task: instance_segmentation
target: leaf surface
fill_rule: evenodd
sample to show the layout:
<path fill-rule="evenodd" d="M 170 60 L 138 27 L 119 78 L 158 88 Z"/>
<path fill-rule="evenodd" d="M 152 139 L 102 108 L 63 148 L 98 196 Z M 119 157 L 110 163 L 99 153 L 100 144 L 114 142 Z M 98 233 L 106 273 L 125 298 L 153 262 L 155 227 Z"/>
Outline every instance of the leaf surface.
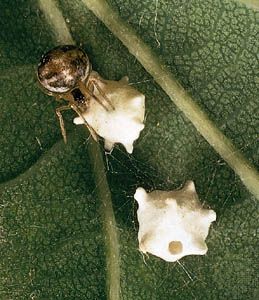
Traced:
<path fill-rule="evenodd" d="M 58 1 L 58 9 L 63 16 L 74 40 L 87 52 L 95 70 L 105 78 L 115 80 L 127 75 L 134 86 L 146 95 L 146 126 L 135 146 L 134 155 L 127 155 L 122 146 L 117 146 L 111 154 L 103 154 L 119 234 L 121 299 L 257 299 L 258 274 L 256 263 L 258 200 L 246 190 L 239 178 L 197 131 L 190 122 L 121 43 L 87 8 L 82 1 Z M 93 175 L 94 161 L 88 154 L 89 144 L 88 136 L 83 128 L 72 124 L 73 112 L 65 113 L 68 144 L 63 143 L 55 115 L 56 104 L 53 99 L 43 94 L 37 85 L 35 73 L 39 59 L 43 53 L 58 44 L 55 33 L 36 1 L 1 1 L 0 6 L 0 82 L 1 118 L 0 183 L 0 242 L 1 252 L 0 275 L 0 299 L 106 299 L 107 263 L 107 250 L 103 224 L 104 216 L 97 190 L 103 190 L 103 182 L 97 181 Z M 126 1 L 114 0 L 108 2 L 154 51 L 216 125 L 257 169 L 259 165 L 258 135 L 259 121 L 258 82 L 259 16 L 255 6 L 249 6 L 237 1 L 210 0 L 175 1 Z M 168 263 L 151 256 L 145 258 L 138 252 L 136 209 L 133 194 L 139 185 L 147 189 L 175 189 L 189 179 L 194 180 L 201 201 L 215 210 L 218 218 L 212 227 L 207 242 L 209 250 L 206 256 L 191 256 L 183 258 L 179 263 Z"/>

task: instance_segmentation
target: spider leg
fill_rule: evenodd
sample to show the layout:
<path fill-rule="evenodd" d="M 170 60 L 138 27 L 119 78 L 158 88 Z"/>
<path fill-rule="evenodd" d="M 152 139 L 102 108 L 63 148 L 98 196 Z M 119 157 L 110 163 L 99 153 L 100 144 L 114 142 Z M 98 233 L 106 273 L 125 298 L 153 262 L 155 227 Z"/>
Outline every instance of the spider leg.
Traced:
<path fill-rule="evenodd" d="M 100 100 L 104 105 L 104 102 L 106 106 L 109 106 L 107 110 L 110 111 L 115 110 L 114 106 L 113 105 L 110 100 L 103 91 L 99 84 L 98 83 L 98 79 L 100 82 L 100 79 L 91 78 L 89 83 L 90 85 L 92 84 L 98 91 L 101 96 L 102 96 L 103 100 L 100 99 Z M 102 82 L 104 83 L 103 80 Z"/>
<path fill-rule="evenodd" d="M 89 98 L 89 96 L 92 97 L 106 109 L 107 109 L 93 93 L 93 91 L 92 91 L 88 88 L 87 88 L 83 82 L 79 82 L 79 88 L 80 90 L 86 98 Z M 92 87 L 90 86 L 89 86 L 90 88 Z"/>
<path fill-rule="evenodd" d="M 67 106 L 63 106 L 56 108 L 56 114 L 59 120 L 59 122 L 64 143 L 67 143 L 66 130 L 65 131 L 64 120 L 62 115 L 62 111 L 68 110 L 72 108 L 71 107 L 70 105 L 65 105 Z"/>
<path fill-rule="evenodd" d="M 85 119 L 79 108 L 74 104 L 72 104 L 71 107 L 82 119 L 83 120 L 85 125 L 88 129 L 91 135 L 96 142 L 98 142 L 98 136 L 96 132 L 88 123 Z"/>
<path fill-rule="evenodd" d="M 99 104 L 103 106 L 105 110 L 110 111 L 114 110 L 114 106 L 112 105 L 110 100 L 107 97 L 100 87 L 94 82 L 96 81 L 91 79 L 88 84 L 88 86 L 84 86 L 86 85 L 82 82 L 79 83 L 79 87 L 81 91 L 84 95 L 87 95 L 94 98 Z M 102 97 L 97 97 L 96 94 L 95 96 L 93 91 L 95 86 Z"/>

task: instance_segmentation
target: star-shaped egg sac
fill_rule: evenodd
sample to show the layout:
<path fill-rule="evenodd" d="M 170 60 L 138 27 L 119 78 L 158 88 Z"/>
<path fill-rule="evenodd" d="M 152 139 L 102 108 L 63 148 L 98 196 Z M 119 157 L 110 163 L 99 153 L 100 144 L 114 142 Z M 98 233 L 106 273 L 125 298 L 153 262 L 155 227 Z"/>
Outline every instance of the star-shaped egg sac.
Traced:
<path fill-rule="evenodd" d="M 163 191 L 157 190 L 147 193 L 142 187 L 138 187 L 134 196 L 138 203 L 138 209 L 137 214 L 139 225 L 138 239 L 139 241 L 139 249 L 144 253 L 150 253 L 163 259 L 170 262 L 174 262 L 187 255 L 204 255 L 207 251 L 207 246 L 205 242 L 211 223 L 216 220 L 216 213 L 212 210 L 203 208 L 198 198 L 193 181 L 188 181 L 182 189 L 171 191 Z"/>
<path fill-rule="evenodd" d="M 95 98 L 91 98 L 87 109 L 83 114 L 86 122 L 91 126 L 98 136 L 102 137 L 104 140 L 105 149 L 109 151 L 113 149 L 115 143 L 122 143 L 129 154 L 133 152 L 133 143 L 139 136 L 144 127 L 145 109 L 145 96 L 137 90 L 128 84 L 128 79 L 126 76 L 119 81 L 103 80 L 98 74 L 94 74 L 98 80 L 99 89 L 94 89 L 94 95 L 98 98 L 102 98 L 104 94 L 114 109 L 112 110 L 108 110 L 98 102 Z M 74 124 L 84 124 L 84 120 L 80 117 L 78 117 L 74 119 Z"/>

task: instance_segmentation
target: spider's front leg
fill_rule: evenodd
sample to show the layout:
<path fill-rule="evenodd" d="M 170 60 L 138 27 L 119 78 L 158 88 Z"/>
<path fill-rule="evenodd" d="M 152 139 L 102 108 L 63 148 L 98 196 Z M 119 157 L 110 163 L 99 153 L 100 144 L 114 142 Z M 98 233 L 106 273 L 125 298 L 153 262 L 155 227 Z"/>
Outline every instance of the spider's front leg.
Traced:
<path fill-rule="evenodd" d="M 67 143 L 67 139 L 66 132 L 64 124 L 64 120 L 62 115 L 62 111 L 68 110 L 72 108 L 71 107 L 70 105 L 66 105 L 64 106 L 63 106 L 56 108 L 56 114 L 59 120 L 61 131 L 64 142 L 65 143 Z"/>
<path fill-rule="evenodd" d="M 105 110 L 109 111 L 113 111 L 115 109 L 111 102 L 102 89 L 98 83 L 98 79 L 92 78 L 90 78 L 87 83 L 87 85 L 86 85 L 82 82 L 79 83 L 79 87 L 83 94 L 87 95 L 94 98 L 97 102 L 105 108 Z M 99 93 L 99 94 L 97 97 L 94 93 L 94 88 L 96 88 Z"/>
<path fill-rule="evenodd" d="M 101 96 L 99 99 L 100 99 L 101 103 L 106 109 L 106 110 L 110 111 L 115 110 L 115 108 L 108 97 L 106 95 L 99 83 L 100 82 L 104 83 L 105 85 L 105 82 L 100 79 L 93 77 L 89 79 L 89 85 L 90 87 L 93 86 L 93 91 L 95 87 Z"/>
<path fill-rule="evenodd" d="M 96 142 L 98 142 L 98 136 L 96 132 L 88 123 L 85 119 L 82 113 L 79 108 L 78 108 L 76 104 L 71 104 L 71 106 L 70 106 L 78 115 L 83 120 L 84 124 L 88 129 L 91 135 Z"/>

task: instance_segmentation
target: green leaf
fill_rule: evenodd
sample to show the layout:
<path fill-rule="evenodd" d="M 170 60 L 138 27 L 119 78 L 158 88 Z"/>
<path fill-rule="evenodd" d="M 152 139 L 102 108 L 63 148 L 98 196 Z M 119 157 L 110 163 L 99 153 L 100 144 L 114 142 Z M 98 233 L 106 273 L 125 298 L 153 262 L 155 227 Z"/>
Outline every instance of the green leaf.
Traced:
<path fill-rule="evenodd" d="M 86 1 L 4 1 L 0 2 L 0 98 L 1 102 L 0 201 L 0 299 L 118 299 L 118 290 L 122 299 L 257 299 L 258 272 L 256 268 L 258 199 L 247 190 L 239 176 L 201 135 L 186 116 L 185 112 L 174 104 L 153 78 L 119 40 L 85 5 Z M 258 139 L 259 87 L 258 83 L 259 15 L 256 1 L 199 0 L 143 1 L 129 1 L 113 0 L 108 3 L 120 16 L 125 24 L 131 27 L 155 53 L 155 60 L 160 60 L 189 93 L 193 100 L 210 119 L 250 164 L 249 169 L 256 173 L 259 163 Z M 122 146 L 117 146 L 111 154 L 103 154 L 103 163 L 98 145 L 91 142 L 84 128 L 72 125 L 73 112 L 64 113 L 69 144 L 63 143 L 55 113 L 58 104 L 51 97 L 44 95 L 38 86 L 35 73 L 40 56 L 52 47 L 70 41 L 70 37 L 87 52 L 95 70 L 105 78 L 116 80 L 127 74 L 133 85 L 146 95 L 146 125 L 132 155 L 128 155 Z M 209 250 L 206 256 L 188 256 L 175 263 L 167 263 L 153 256 L 143 257 L 138 250 L 136 210 L 137 206 L 133 198 L 136 187 L 141 186 L 149 190 L 177 188 L 188 179 L 194 180 L 201 200 L 217 212 L 217 220 L 213 225 L 207 240 Z M 235 157 L 235 151 L 228 154 Z"/>

